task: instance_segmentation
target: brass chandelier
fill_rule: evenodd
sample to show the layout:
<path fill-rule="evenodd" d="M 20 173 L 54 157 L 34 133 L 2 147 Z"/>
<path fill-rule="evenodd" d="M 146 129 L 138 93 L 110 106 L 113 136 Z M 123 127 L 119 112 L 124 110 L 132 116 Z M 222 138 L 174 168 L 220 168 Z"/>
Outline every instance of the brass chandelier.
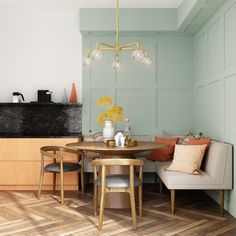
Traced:
<path fill-rule="evenodd" d="M 119 57 L 120 50 L 121 51 L 132 51 L 132 53 L 131 57 L 136 61 L 140 62 L 144 65 L 146 66 L 152 64 L 152 59 L 149 54 L 147 49 L 141 48 L 138 42 L 131 42 L 127 44 L 123 45 L 120 45 L 119 38 L 119 0 L 116 0 L 116 32 L 115 37 L 116 35 L 116 40 L 115 45 L 111 45 L 106 43 L 100 42 L 97 43 L 95 48 L 94 49 L 90 49 L 87 51 L 87 55 L 85 56 L 83 60 L 83 64 L 84 66 L 88 66 L 94 61 L 98 61 L 102 59 L 103 53 L 105 51 L 114 51 L 115 53 L 115 60 L 112 64 L 113 68 L 117 70 L 121 68 L 121 63 Z"/>

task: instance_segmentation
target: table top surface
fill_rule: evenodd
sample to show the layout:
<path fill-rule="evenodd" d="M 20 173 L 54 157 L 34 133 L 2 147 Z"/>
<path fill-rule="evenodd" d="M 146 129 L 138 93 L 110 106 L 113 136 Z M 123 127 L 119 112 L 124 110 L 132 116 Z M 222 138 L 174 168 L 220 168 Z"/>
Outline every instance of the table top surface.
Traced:
<path fill-rule="evenodd" d="M 138 145 L 133 147 L 108 147 L 104 142 L 100 142 L 94 141 L 92 142 L 81 142 L 71 143 L 67 144 L 67 146 L 72 148 L 77 149 L 84 151 L 88 151 L 103 154 L 122 155 L 126 155 L 141 152 L 148 151 L 156 149 L 167 146 L 167 145 L 155 142 L 148 142 L 138 141 Z"/>

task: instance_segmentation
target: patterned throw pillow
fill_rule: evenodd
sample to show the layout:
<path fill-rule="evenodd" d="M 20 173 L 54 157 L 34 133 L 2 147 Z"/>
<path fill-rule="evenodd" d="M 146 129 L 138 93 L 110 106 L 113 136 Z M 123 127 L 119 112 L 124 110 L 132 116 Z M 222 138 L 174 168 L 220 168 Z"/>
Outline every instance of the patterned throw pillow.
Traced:
<path fill-rule="evenodd" d="M 103 141 L 103 139 L 101 140 L 100 136 L 102 135 L 102 132 L 99 132 L 95 133 L 91 134 L 93 135 L 84 136 L 84 137 L 83 141 L 88 142 L 98 141 Z M 86 158 L 88 158 L 95 159 L 99 157 L 99 154 L 91 152 L 87 152 L 86 154 Z"/>
<path fill-rule="evenodd" d="M 93 136 L 92 134 L 94 141 L 103 141 L 103 133 L 101 132 L 94 132 L 96 133 L 93 133 Z"/>
<path fill-rule="evenodd" d="M 190 140 L 195 139 L 199 139 L 200 137 L 199 133 L 198 135 L 189 134 L 191 135 L 188 135 L 188 136 L 183 139 L 185 140 L 182 140 L 182 142 L 177 143 L 183 145 L 188 143 Z"/>
<path fill-rule="evenodd" d="M 189 132 L 182 133 L 178 135 L 174 135 L 168 132 L 164 131 L 161 132 L 161 137 L 168 137 L 175 138 L 179 138 L 178 144 L 182 144 L 183 140 L 192 133 L 188 131 Z"/>

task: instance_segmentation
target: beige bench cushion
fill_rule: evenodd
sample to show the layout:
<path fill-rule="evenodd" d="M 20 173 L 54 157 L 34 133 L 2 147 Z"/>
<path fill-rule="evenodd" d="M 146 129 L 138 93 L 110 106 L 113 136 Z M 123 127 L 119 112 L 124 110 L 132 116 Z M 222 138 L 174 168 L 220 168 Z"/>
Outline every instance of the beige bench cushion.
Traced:
<path fill-rule="evenodd" d="M 215 179 L 205 172 L 201 171 L 199 175 L 196 175 L 178 172 L 172 171 L 166 171 L 166 168 L 172 163 L 161 162 L 157 162 L 156 168 L 157 172 L 157 173 L 164 183 L 168 189 L 209 189 L 209 186 L 212 186 L 212 189 L 216 189 L 218 188 L 213 188 L 213 185 L 219 185 Z"/>

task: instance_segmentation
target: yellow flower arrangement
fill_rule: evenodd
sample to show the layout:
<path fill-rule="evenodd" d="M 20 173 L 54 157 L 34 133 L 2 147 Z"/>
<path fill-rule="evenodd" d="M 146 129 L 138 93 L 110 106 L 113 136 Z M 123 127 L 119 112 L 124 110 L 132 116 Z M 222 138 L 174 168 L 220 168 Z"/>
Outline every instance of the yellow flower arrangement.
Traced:
<path fill-rule="evenodd" d="M 123 108 L 119 106 L 114 105 L 111 97 L 107 96 L 104 96 L 97 100 L 97 105 L 101 107 L 105 107 L 106 109 L 106 111 L 100 113 L 100 114 L 97 119 L 98 123 L 102 125 L 102 123 L 103 125 L 105 120 L 109 120 L 113 122 L 121 122 L 123 117 Z"/>

